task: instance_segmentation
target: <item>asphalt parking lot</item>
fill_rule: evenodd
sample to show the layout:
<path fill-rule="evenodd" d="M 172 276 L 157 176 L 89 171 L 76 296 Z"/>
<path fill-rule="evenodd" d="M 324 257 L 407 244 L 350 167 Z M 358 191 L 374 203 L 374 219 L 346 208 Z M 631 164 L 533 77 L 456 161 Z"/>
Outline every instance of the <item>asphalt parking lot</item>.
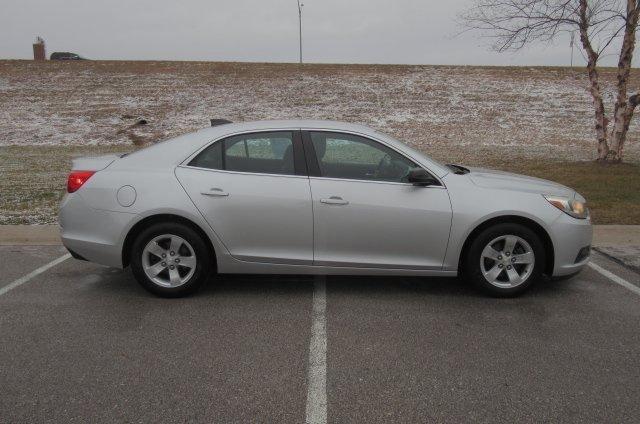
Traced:
<path fill-rule="evenodd" d="M 219 277 L 194 297 L 170 300 L 153 297 L 137 285 L 129 272 L 68 259 L 25 280 L 20 278 L 67 253 L 58 246 L 0 246 L 0 335 L 0 422 L 301 422 L 308 421 L 347 422 L 638 422 L 640 417 L 640 296 L 589 267 L 576 278 L 560 282 L 546 281 L 516 300 L 487 298 L 456 279 L 247 276 Z M 594 263 L 629 283 L 640 285 L 640 275 L 595 253 Z"/>

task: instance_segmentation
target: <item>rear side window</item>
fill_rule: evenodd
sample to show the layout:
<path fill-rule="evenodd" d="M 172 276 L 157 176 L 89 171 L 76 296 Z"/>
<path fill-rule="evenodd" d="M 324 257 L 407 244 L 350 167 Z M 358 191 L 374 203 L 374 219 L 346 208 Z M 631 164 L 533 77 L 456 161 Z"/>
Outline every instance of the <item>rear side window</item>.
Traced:
<path fill-rule="evenodd" d="M 217 142 L 209 146 L 194 158 L 188 165 L 203 168 L 243 172 L 294 175 L 295 173 L 293 147 L 293 132 L 271 132 L 237 135 Z"/>
<path fill-rule="evenodd" d="M 194 158 L 189 164 L 191 166 L 212 169 L 223 169 L 222 154 L 222 146 L 224 142 L 220 141 L 213 144 L 208 147 Z"/>

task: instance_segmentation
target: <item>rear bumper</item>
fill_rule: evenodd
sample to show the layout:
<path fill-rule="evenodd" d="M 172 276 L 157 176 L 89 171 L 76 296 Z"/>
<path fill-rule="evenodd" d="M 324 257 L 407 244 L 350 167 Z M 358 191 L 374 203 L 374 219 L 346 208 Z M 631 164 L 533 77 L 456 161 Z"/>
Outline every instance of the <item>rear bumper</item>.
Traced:
<path fill-rule="evenodd" d="M 136 215 L 127 213 L 99 210 L 89 207 L 79 194 L 75 193 L 66 196 L 61 205 L 59 219 L 61 238 L 63 245 L 71 252 L 74 257 L 79 257 L 88 261 L 112 267 L 122 268 L 122 247 L 125 231 Z"/>
<path fill-rule="evenodd" d="M 554 267 L 552 276 L 556 277 L 569 275 L 577 273 L 585 267 L 589 261 L 590 255 L 590 247 L 592 243 L 592 225 L 589 219 L 585 220 L 575 219 L 563 213 L 554 223 L 550 229 L 554 247 Z"/>

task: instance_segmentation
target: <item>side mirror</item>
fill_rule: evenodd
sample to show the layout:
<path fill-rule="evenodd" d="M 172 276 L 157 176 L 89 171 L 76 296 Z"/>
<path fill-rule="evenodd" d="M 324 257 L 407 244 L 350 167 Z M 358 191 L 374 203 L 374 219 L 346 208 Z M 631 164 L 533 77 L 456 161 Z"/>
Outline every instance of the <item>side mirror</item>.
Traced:
<path fill-rule="evenodd" d="M 428 172 L 421 168 L 414 168 L 409 172 L 408 177 L 408 182 L 414 185 L 419 186 L 438 186 L 440 185 L 439 181 Z"/>

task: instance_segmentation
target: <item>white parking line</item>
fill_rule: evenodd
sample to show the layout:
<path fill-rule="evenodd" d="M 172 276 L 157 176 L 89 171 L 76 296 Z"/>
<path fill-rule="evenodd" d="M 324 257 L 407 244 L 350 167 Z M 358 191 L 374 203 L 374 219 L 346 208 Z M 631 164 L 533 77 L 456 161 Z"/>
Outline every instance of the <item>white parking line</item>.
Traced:
<path fill-rule="evenodd" d="M 631 291 L 640 296 L 640 287 L 636 286 L 607 270 L 592 262 L 589 262 L 588 265 L 593 269 L 609 279 L 619 285 L 626 288 Z"/>
<path fill-rule="evenodd" d="M 326 277 L 319 276 L 315 278 L 314 287 L 312 317 L 311 337 L 309 350 L 307 388 L 306 423 L 311 424 L 325 424 L 327 420 L 326 364 L 326 351 L 327 347 L 326 326 Z"/>
<path fill-rule="evenodd" d="M 72 257 L 70 254 L 66 254 L 48 263 L 26 275 L 20 278 L 1 288 L 0 289 L 0 296 L 21 285 L 27 282 L 38 275 L 42 273 L 64 261 Z"/>

